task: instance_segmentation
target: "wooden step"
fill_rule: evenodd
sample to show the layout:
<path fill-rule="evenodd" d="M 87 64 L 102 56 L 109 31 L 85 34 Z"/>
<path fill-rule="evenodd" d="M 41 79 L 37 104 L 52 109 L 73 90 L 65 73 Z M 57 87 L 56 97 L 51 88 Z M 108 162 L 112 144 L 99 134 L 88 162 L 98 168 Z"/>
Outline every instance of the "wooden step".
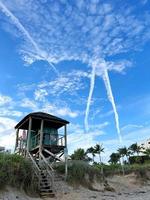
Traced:
<path fill-rule="evenodd" d="M 44 189 L 48 189 L 48 190 L 52 188 L 49 186 L 43 186 L 39 188 L 41 189 L 39 190 Z"/>
<path fill-rule="evenodd" d="M 40 182 L 40 185 L 43 186 L 43 185 L 46 186 L 51 185 L 47 182 Z"/>
<path fill-rule="evenodd" d="M 49 192 L 47 193 L 53 192 L 51 188 L 47 189 L 41 188 L 39 191 L 41 192 L 39 193 L 44 192 Z"/>
<path fill-rule="evenodd" d="M 53 193 L 47 193 L 44 192 L 40 193 L 40 195 L 43 199 L 44 197 L 47 198 L 47 197 L 54 198 L 55 196 L 55 194 Z"/>

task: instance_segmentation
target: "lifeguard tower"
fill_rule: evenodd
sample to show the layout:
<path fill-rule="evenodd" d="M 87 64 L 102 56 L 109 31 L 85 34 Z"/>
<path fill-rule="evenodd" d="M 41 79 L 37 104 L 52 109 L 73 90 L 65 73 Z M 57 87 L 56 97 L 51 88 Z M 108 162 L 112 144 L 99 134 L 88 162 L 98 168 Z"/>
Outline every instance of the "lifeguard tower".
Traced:
<path fill-rule="evenodd" d="M 30 159 L 32 162 L 35 169 L 35 173 L 38 179 L 39 183 L 39 188 L 41 193 L 53 194 L 54 191 L 55 177 L 53 166 L 58 161 L 65 162 L 65 178 L 67 175 L 67 125 L 69 122 L 65 120 L 49 114 L 41 112 L 29 113 L 26 117 L 25 117 L 15 126 L 16 132 L 16 139 L 15 152 Z"/>

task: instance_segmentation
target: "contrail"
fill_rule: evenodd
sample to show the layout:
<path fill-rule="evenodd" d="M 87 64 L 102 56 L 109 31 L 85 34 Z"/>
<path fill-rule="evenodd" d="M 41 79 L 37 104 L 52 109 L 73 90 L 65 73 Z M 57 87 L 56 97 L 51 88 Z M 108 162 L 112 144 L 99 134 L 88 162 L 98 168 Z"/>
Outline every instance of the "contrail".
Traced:
<path fill-rule="evenodd" d="M 91 103 L 92 96 L 94 88 L 95 83 L 95 79 L 96 71 L 95 73 L 96 68 L 95 70 L 96 67 L 94 66 L 96 65 L 92 66 L 92 70 L 90 82 L 90 89 L 88 98 L 87 103 L 85 114 L 84 125 L 85 123 L 85 129 L 87 132 L 89 127 L 88 126 L 88 121 L 89 111 Z"/>
<path fill-rule="evenodd" d="M 58 74 L 58 73 L 54 65 L 50 62 L 48 57 L 44 54 L 46 53 L 40 49 L 37 44 L 29 33 L 22 24 L 16 16 L 1 2 L 0 3 L 0 10 L 8 17 L 9 17 L 14 24 L 30 42 L 32 44 L 36 51 L 38 55 L 41 59 L 42 60 L 44 60 L 48 62 L 56 73 Z"/>
<path fill-rule="evenodd" d="M 117 111 L 114 99 L 112 91 L 109 77 L 108 72 L 106 68 L 107 67 L 103 67 L 103 72 L 102 77 L 104 81 L 105 86 L 107 91 L 107 94 L 108 98 L 112 105 L 114 113 L 116 126 L 117 131 L 120 143 L 122 143 L 122 137 L 120 131 L 119 121 L 119 117 Z"/>

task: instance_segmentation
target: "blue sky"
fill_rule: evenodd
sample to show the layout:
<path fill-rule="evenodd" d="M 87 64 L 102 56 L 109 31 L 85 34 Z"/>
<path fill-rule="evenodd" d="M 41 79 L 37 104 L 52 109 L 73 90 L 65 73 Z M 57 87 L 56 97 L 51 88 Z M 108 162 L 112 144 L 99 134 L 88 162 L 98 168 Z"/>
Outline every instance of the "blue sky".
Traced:
<path fill-rule="evenodd" d="M 105 152 L 104 161 L 108 157 L 111 152 L 116 150 L 120 146 L 129 145 L 134 142 L 148 139 L 150 134 L 150 94 L 149 90 L 150 82 L 150 59 L 149 55 L 150 49 L 150 3 L 148 0 L 128 1 L 77 0 L 73 1 L 65 0 L 40 0 L 36 1 L 30 0 L 24 0 L 20 1 L 16 0 L 0 0 L 0 100 L 0 145 L 4 145 L 8 148 L 13 148 L 15 139 L 14 125 L 23 117 L 30 112 L 39 111 L 47 112 L 63 118 L 69 120 L 70 124 L 68 128 L 68 144 L 70 153 L 75 149 L 80 147 L 87 148 L 100 142 L 105 148 Z"/>

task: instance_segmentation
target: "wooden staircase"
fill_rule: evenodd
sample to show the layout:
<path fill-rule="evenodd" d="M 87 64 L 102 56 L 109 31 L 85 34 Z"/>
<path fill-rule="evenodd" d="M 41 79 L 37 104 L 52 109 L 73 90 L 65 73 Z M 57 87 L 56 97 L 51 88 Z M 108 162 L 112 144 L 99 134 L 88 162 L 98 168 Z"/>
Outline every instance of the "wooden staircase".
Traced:
<path fill-rule="evenodd" d="M 35 158 L 37 157 L 33 157 L 30 153 L 28 153 L 28 157 L 32 162 L 34 169 L 35 174 L 38 181 L 38 185 L 39 193 L 42 198 L 46 198 L 50 197 L 51 198 L 55 197 L 56 192 L 61 190 L 63 178 L 55 172 L 51 165 L 49 164 L 43 155 L 41 155 L 42 160 L 40 161 Z"/>
<path fill-rule="evenodd" d="M 55 197 L 54 190 L 53 192 L 53 187 L 50 181 L 49 182 L 49 177 L 46 170 L 41 170 L 40 173 L 39 188 L 40 196 L 44 198 L 45 197 Z"/>

